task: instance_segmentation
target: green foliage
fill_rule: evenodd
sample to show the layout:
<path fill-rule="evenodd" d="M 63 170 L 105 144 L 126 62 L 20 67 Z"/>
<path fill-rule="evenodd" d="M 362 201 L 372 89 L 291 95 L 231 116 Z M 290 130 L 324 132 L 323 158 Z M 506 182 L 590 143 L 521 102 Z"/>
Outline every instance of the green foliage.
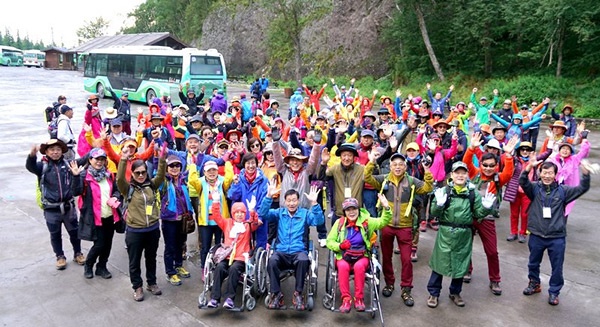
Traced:
<path fill-rule="evenodd" d="M 105 35 L 107 29 L 110 23 L 102 17 L 96 17 L 95 20 L 85 21 L 83 26 L 77 29 L 76 34 L 78 36 L 78 40 L 79 44 L 81 44 L 92 39 Z"/>
<path fill-rule="evenodd" d="M 15 47 L 22 50 L 30 50 L 32 49 L 43 50 L 48 47 L 41 41 L 35 42 L 30 40 L 28 34 L 23 38 L 21 38 L 18 30 L 16 39 L 12 37 L 12 35 L 6 27 L 4 35 L 0 32 L 0 45 L 11 46 Z"/>

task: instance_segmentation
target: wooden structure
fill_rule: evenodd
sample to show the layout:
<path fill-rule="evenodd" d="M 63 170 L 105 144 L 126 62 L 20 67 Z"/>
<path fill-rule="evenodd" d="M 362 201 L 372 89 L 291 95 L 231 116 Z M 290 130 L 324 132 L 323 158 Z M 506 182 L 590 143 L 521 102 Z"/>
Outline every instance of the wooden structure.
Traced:
<path fill-rule="evenodd" d="M 47 69 L 70 70 L 76 70 L 76 63 L 74 59 L 74 54 L 69 52 L 69 50 L 65 48 L 61 48 L 52 46 L 44 50 L 45 54 L 45 60 L 44 67 Z"/>

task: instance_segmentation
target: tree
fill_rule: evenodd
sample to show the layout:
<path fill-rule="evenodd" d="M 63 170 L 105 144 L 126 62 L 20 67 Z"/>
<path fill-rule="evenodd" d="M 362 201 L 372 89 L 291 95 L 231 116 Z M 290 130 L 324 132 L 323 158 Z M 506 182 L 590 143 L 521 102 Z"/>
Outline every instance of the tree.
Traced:
<path fill-rule="evenodd" d="M 445 78 L 442 69 L 438 61 L 433 48 L 431 44 L 425 20 L 421 6 L 420 2 L 415 0 L 414 5 L 414 9 L 416 14 L 424 44 L 427 50 L 429 57 L 437 75 L 440 80 L 444 82 Z"/>
<path fill-rule="evenodd" d="M 102 17 L 98 17 L 92 21 L 85 21 L 83 26 L 79 28 L 76 32 L 78 39 L 79 44 L 81 44 L 92 39 L 102 36 L 104 36 L 109 25 L 109 22 Z"/>

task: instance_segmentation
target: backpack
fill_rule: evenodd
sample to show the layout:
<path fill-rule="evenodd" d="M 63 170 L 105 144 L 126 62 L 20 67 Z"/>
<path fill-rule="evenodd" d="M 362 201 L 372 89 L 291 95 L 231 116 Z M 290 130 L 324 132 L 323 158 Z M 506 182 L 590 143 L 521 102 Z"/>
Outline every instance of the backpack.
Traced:
<path fill-rule="evenodd" d="M 404 216 L 412 215 L 413 227 L 413 234 L 417 230 L 418 226 L 418 222 L 419 216 L 417 209 L 413 204 L 414 200 L 415 187 L 413 177 L 406 173 L 405 174 L 405 178 L 406 176 L 410 189 L 411 187 L 411 192 L 410 199 Z M 388 178 L 386 177 L 383 182 L 379 193 L 382 194 L 388 188 L 386 187 L 389 182 Z M 378 203 L 379 206 L 379 200 Z"/>
<path fill-rule="evenodd" d="M 49 167 L 48 162 L 45 158 L 41 160 L 43 165 L 41 177 L 39 178 L 37 182 L 36 193 L 36 202 L 40 208 L 40 209 L 44 209 L 47 202 L 44 199 L 45 188 L 43 185 L 42 181 L 44 181 L 45 177 L 45 175 L 50 168 Z M 63 156 L 63 163 L 68 167 L 69 165 L 66 159 Z"/>
<path fill-rule="evenodd" d="M 464 197 L 464 195 L 460 195 L 454 194 L 452 192 L 452 187 L 449 185 L 445 185 L 447 197 L 445 204 L 444 202 L 444 210 L 448 210 L 451 200 L 451 198 L 456 197 Z M 468 189 L 469 191 L 467 196 L 469 200 L 471 212 L 473 213 L 474 211 L 475 194 L 475 190 L 469 187 Z"/>

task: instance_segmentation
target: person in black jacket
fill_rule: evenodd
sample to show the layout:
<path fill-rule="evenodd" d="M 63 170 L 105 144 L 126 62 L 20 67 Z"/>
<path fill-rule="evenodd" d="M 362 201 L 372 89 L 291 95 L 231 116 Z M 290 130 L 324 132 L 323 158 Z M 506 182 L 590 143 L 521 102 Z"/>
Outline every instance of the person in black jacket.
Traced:
<path fill-rule="evenodd" d="M 96 275 L 108 280 L 112 276 L 107 267 L 107 262 L 110 255 L 115 228 L 115 224 L 119 223 L 120 215 L 118 211 L 120 194 L 117 187 L 115 178 L 107 169 L 107 154 L 102 148 L 93 148 L 90 152 L 88 158 L 88 166 L 84 173 L 74 175 L 72 190 L 74 196 L 81 196 L 78 205 L 80 212 L 80 218 L 78 232 L 79 238 L 83 240 L 92 241 L 93 245 L 88 254 L 84 267 L 84 278 L 93 278 L 93 267 L 97 259 Z"/>
<path fill-rule="evenodd" d="M 108 88 L 108 90 L 111 94 L 112 98 L 114 99 L 113 108 L 117 110 L 118 114 L 118 118 L 122 121 L 122 126 L 123 130 L 127 135 L 131 135 L 131 104 L 128 99 L 128 92 L 123 92 L 119 98 L 116 93 L 111 89 L 113 88 Z"/>
<path fill-rule="evenodd" d="M 528 211 L 528 229 L 531 233 L 528 244 L 530 253 L 528 267 L 529 284 L 523 291 L 523 295 L 530 295 L 541 292 L 540 279 L 540 266 L 544 251 L 547 250 L 552 269 L 549 285 L 549 297 L 548 301 L 550 305 L 559 305 L 558 297 L 561 289 L 564 284 L 563 273 L 563 267 L 566 244 L 566 227 L 565 206 L 587 192 L 590 187 L 590 178 L 589 171 L 582 164 L 581 169 L 583 175 L 579 187 L 570 187 L 558 184 L 555 180 L 558 168 L 553 162 L 544 162 L 541 167 L 540 180 L 536 183 L 532 183 L 528 177 L 530 170 L 539 164 L 533 152 L 529 159 L 529 163 L 520 176 L 519 183 L 526 195 L 531 201 Z"/>
<path fill-rule="evenodd" d="M 205 86 L 202 86 L 200 95 L 196 96 L 195 92 L 188 82 L 186 85 L 187 89 L 187 98 L 183 92 L 183 86 L 181 85 L 179 86 L 180 90 L 179 93 L 179 97 L 182 103 L 186 105 L 189 109 L 188 113 L 191 117 L 198 113 L 202 114 L 202 111 L 199 112 L 198 106 L 204 98 L 205 94 Z"/>
<path fill-rule="evenodd" d="M 63 223 L 68 232 L 74 253 L 74 261 L 81 266 L 85 263 L 85 257 L 81 251 L 81 243 L 77 234 L 78 226 L 73 193 L 71 187 L 73 176 L 73 164 L 77 168 L 77 164 L 74 160 L 70 165 L 63 156 L 69 150 L 65 143 L 56 139 L 51 139 L 39 146 L 33 145 L 26 161 L 26 169 L 37 176 L 41 194 L 41 202 L 47 227 L 50 233 L 51 244 L 57 259 L 56 268 L 63 271 L 67 265 L 62 245 L 61 227 Z M 36 154 L 38 150 L 43 156 L 39 162 Z"/>

